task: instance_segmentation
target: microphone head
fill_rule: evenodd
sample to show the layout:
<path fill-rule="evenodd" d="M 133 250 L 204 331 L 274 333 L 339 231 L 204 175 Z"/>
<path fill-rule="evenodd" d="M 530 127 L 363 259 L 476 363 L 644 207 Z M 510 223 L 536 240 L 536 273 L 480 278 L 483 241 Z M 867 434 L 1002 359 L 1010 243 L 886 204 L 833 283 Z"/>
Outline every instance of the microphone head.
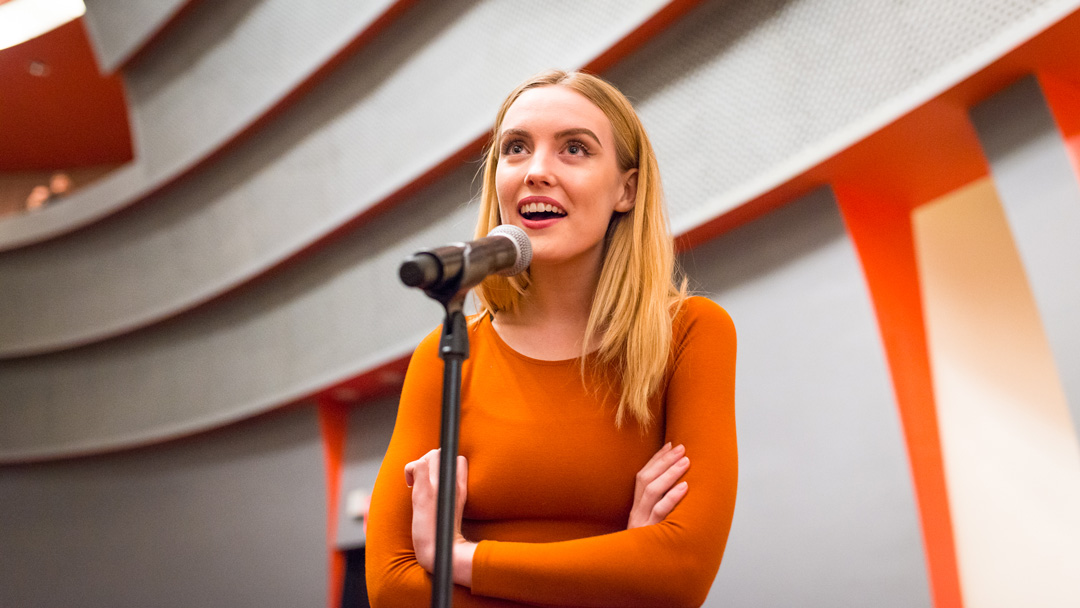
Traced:
<path fill-rule="evenodd" d="M 507 224 L 503 224 L 492 229 L 487 236 L 503 236 L 509 238 L 514 244 L 517 254 L 515 265 L 497 273 L 503 276 L 512 276 L 520 273 L 526 269 L 531 262 L 532 252 L 531 243 L 525 231 L 518 227 Z"/>

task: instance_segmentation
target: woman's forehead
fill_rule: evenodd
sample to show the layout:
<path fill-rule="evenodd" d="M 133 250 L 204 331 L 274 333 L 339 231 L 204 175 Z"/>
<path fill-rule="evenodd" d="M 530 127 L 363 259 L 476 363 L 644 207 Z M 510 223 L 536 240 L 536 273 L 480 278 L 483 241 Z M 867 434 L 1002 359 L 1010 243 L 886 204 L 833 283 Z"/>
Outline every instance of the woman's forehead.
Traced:
<path fill-rule="evenodd" d="M 602 138 L 611 136 L 611 128 L 609 120 L 602 110 L 586 97 L 574 90 L 560 85 L 550 85 L 526 90 L 517 98 L 506 112 L 501 125 L 502 132 L 512 129 L 529 131 L 533 130 L 550 129 L 556 132 L 582 128 L 589 129 Z"/>

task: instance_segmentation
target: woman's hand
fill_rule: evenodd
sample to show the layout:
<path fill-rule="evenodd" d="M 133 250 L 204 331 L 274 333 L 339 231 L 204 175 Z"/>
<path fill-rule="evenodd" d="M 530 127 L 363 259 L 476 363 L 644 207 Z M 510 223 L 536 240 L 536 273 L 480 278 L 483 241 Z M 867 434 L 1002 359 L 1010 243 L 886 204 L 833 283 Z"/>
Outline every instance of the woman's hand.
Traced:
<path fill-rule="evenodd" d="M 433 449 L 419 459 L 408 463 L 405 467 L 406 484 L 412 488 L 412 538 L 417 561 L 427 572 L 432 573 L 434 569 L 436 546 L 437 501 L 440 465 L 440 449 Z M 453 563 L 453 578 L 455 583 L 471 587 L 471 574 L 472 558 L 476 545 L 465 540 L 460 531 L 462 515 L 467 493 L 467 460 L 459 454 L 457 463 L 456 476 Z"/>
<path fill-rule="evenodd" d="M 686 481 L 675 483 L 689 469 L 689 460 L 685 455 L 685 448 L 681 445 L 672 447 L 670 442 L 662 447 L 638 473 L 636 477 L 634 502 L 628 522 L 627 529 L 658 523 L 664 520 L 687 493 L 688 485 Z"/>

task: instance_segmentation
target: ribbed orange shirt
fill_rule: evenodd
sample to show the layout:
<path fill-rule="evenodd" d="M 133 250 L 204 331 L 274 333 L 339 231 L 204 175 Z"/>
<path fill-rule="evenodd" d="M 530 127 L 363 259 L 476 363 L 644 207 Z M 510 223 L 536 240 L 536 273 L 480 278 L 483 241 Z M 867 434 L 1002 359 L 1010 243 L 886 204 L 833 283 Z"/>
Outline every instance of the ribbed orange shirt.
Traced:
<path fill-rule="evenodd" d="M 604 379 L 591 378 L 589 388 L 582 382 L 580 360 L 546 361 L 529 358 L 506 346 L 486 318 L 470 326 L 470 356 L 463 369 L 460 451 L 468 460 L 468 485 L 461 532 L 469 540 L 479 542 L 473 561 L 473 589 L 454 586 L 453 606 L 698 606 L 704 601 L 718 570 L 730 527 L 736 495 L 737 461 L 734 403 L 736 339 L 732 320 L 722 308 L 705 298 L 690 298 L 675 319 L 672 355 L 661 396 L 654 403 L 655 421 L 645 430 L 631 419 L 618 429 L 614 423 L 617 397 L 604 390 Z M 373 607 L 419 607 L 429 605 L 433 578 L 415 561 L 411 535 L 411 492 L 404 481 L 404 466 L 439 445 L 443 364 L 437 357 L 438 329 L 415 350 L 403 388 L 394 432 L 373 492 L 367 535 L 367 582 Z M 666 441 L 686 445 L 688 494 L 663 522 L 630 530 L 626 526 L 634 495 L 635 475 Z"/>

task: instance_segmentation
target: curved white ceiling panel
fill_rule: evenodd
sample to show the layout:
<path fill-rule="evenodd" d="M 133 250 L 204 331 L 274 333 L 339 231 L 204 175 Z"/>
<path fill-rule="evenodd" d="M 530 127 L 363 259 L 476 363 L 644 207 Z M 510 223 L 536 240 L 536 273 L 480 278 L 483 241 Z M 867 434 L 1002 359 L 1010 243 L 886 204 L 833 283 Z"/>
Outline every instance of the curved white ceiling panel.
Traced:
<path fill-rule="evenodd" d="M 477 2 L 462 10 L 455 4 L 414 9 L 282 117 L 199 173 L 141 206 L 69 237 L 0 255 L 0 347 L 9 358 L 0 362 L 0 460 L 30 459 L 115 448 L 207 428 L 294 400 L 403 355 L 438 321 L 438 310 L 422 296 L 399 287 L 395 271 L 400 258 L 417 249 L 470 235 L 474 163 L 465 166 L 372 221 L 221 300 L 137 332 L 63 352 L 18 358 L 14 355 L 99 339 L 173 314 L 257 277 L 401 188 L 482 133 L 505 92 L 522 77 L 548 65 L 576 65 L 603 50 L 623 27 L 611 26 L 609 42 L 575 46 L 580 24 L 604 21 L 602 9 L 578 8 L 579 19 L 547 15 L 552 2 L 509 21 L 504 3 Z M 769 3 L 706 3 L 607 75 L 636 99 L 658 147 L 676 227 L 684 230 L 723 212 L 757 186 L 785 179 L 793 168 L 919 98 L 951 74 L 960 74 L 1051 18 L 1065 2 L 976 2 L 908 4 L 879 1 L 861 10 L 838 0 Z M 902 24 L 934 29 L 912 43 Z M 778 74 L 793 64 L 817 78 Z M 969 16 L 922 15 L 951 9 Z M 893 28 L 867 22 L 870 11 Z M 955 38 L 973 29 L 966 47 Z M 994 18 L 975 19 L 985 8 Z"/>
<path fill-rule="evenodd" d="M 97 452 L 178 437 L 231 422 L 301 398 L 383 362 L 407 355 L 419 340 L 442 321 L 442 308 L 419 291 L 405 288 L 397 278 L 397 267 L 406 256 L 435 244 L 470 239 L 475 221 L 475 206 L 467 204 L 472 187 L 473 170 L 465 167 L 354 233 L 337 240 L 299 264 L 292 265 L 226 299 L 150 329 L 78 349 L 0 363 L 0 462 L 33 460 Z"/>
<path fill-rule="evenodd" d="M 0 286 L 17 297 L 0 300 L 0 358 L 47 352 L 121 334 L 192 308 L 266 271 L 403 188 L 484 133 L 503 95 L 522 78 L 548 66 L 581 66 L 607 49 L 654 14 L 661 2 L 609 2 L 554 2 L 521 4 L 500 2 L 442 3 L 414 8 L 271 124 L 218 158 L 209 166 L 125 213 L 63 238 L 0 254 Z M 140 151 L 141 164 L 101 186 L 139 181 L 141 170 L 160 175 L 173 172 L 192 155 L 198 138 L 184 136 L 189 131 L 204 132 L 204 123 L 214 124 L 228 99 L 202 100 L 199 93 L 212 94 L 222 78 L 211 70 L 184 69 L 182 58 L 168 58 L 166 70 L 201 73 L 179 87 L 158 74 L 132 87 L 140 100 L 135 125 L 148 149 Z M 156 47 L 147 63 L 169 47 Z M 64 207 L 84 204 L 72 199 Z"/>
<path fill-rule="evenodd" d="M 89 0 L 86 12 L 85 19 L 101 71 L 105 73 L 112 73 L 149 41 L 190 2 L 199 0 L 157 0 L 153 2 L 140 2 L 136 0 Z"/>

